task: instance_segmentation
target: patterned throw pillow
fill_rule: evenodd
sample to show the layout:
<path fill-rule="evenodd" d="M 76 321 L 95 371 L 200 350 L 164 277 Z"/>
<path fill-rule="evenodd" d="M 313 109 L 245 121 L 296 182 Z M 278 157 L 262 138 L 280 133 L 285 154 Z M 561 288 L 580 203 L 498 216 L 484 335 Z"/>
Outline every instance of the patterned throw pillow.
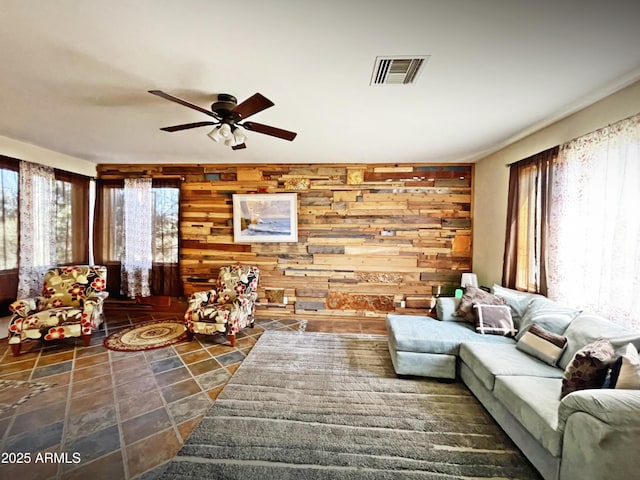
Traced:
<path fill-rule="evenodd" d="M 516 334 L 511 314 L 511 309 L 506 305 L 493 305 L 475 304 L 474 307 L 477 313 L 476 331 L 481 334 L 490 334 L 506 336 L 512 336 Z"/>
<path fill-rule="evenodd" d="M 491 305 L 504 305 L 504 300 L 494 295 L 479 288 L 471 286 L 467 286 L 457 309 L 453 316 L 461 317 L 470 322 L 476 323 L 476 317 L 474 307 L 473 309 L 474 304 Z"/>
<path fill-rule="evenodd" d="M 594 342 L 585 346 L 577 352 L 567 367 L 562 381 L 561 398 L 574 391 L 585 389 L 598 389 L 602 387 L 606 378 L 609 368 L 613 362 L 614 356 L 614 348 L 610 341 L 606 339 L 600 338 Z"/>
<path fill-rule="evenodd" d="M 640 389 L 640 357 L 637 350 L 634 345 L 630 343 L 623 350 L 621 355 L 616 361 L 612 367 L 611 376 L 610 387 L 618 389 Z"/>
<path fill-rule="evenodd" d="M 550 332 L 533 323 L 522 335 L 516 344 L 516 348 L 550 365 L 555 366 L 567 345 L 567 338 L 563 336 Z"/>

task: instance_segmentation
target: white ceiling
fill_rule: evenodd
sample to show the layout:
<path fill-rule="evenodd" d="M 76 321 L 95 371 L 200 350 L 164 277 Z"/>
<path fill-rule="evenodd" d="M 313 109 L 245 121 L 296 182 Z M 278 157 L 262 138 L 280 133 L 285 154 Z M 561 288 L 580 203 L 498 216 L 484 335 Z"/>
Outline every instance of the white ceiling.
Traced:
<path fill-rule="evenodd" d="M 98 163 L 377 163 L 473 161 L 640 79 L 640 1 L 636 0 L 321 0 L 243 0 L 237 3 L 208 0 L 1 0 L 0 13 L 0 135 Z M 242 100 L 259 91 L 276 104 L 250 119 L 299 133 L 293 143 L 248 131 L 247 149 L 234 151 L 207 138 L 208 127 L 172 133 L 160 131 L 160 127 L 207 120 L 206 115 L 147 93 L 151 89 L 159 89 L 208 109 L 216 93 L 229 93 Z M 417 83 L 409 86 L 369 86 L 376 56 L 431 55 Z"/>

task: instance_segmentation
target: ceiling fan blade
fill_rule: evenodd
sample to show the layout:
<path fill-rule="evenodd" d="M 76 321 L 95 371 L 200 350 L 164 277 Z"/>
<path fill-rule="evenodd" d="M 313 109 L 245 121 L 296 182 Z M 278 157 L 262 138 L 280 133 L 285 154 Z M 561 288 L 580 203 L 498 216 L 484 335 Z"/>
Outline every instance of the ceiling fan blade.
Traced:
<path fill-rule="evenodd" d="M 148 92 L 170 101 L 172 101 L 179 104 L 198 111 L 214 118 L 219 119 L 218 115 L 212 111 L 208 110 L 186 101 L 163 92 L 159 90 L 149 90 Z"/>
<path fill-rule="evenodd" d="M 232 147 L 233 150 L 245 149 L 247 144 L 243 143 L 241 144 L 240 144 L 233 146 Z"/>
<path fill-rule="evenodd" d="M 167 127 L 161 128 L 161 130 L 169 132 L 173 132 L 183 130 L 200 127 L 210 125 L 216 125 L 217 122 L 204 121 L 202 122 L 198 122 L 178 125 Z"/>
<path fill-rule="evenodd" d="M 254 114 L 264 110 L 274 105 L 274 103 L 259 93 L 257 93 L 238 104 L 232 111 L 235 113 L 240 115 L 241 119 L 245 119 Z"/>
<path fill-rule="evenodd" d="M 280 138 L 285 140 L 292 141 L 296 137 L 297 133 L 274 127 L 254 122 L 245 122 L 241 125 L 248 130 Z"/>

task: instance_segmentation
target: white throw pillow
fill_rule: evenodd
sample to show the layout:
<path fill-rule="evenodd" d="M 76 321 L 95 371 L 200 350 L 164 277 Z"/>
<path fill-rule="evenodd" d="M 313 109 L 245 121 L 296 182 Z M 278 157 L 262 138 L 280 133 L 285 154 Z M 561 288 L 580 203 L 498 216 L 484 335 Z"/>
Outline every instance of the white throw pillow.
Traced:
<path fill-rule="evenodd" d="M 611 387 L 618 389 L 640 389 L 640 357 L 637 350 L 633 344 L 629 343 L 622 351 L 621 355 L 612 368 L 611 377 Z"/>

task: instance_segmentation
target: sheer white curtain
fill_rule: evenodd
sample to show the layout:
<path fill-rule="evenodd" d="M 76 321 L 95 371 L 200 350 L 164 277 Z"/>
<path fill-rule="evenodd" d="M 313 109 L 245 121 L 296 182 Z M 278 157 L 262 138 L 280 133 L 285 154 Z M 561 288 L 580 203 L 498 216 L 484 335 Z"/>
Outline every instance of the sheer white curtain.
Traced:
<path fill-rule="evenodd" d="M 17 298 L 33 297 L 41 293 L 44 275 L 48 269 L 56 264 L 56 237 L 55 228 L 56 200 L 56 185 L 53 168 L 21 160 L 19 175 L 19 263 L 18 272 L 19 276 Z"/>
<path fill-rule="evenodd" d="M 123 221 L 124 225 L 123 246 L 123 257 L 121 263 L 122 278 L 121 293 L 131 298 L 138 296 L 146 297 L 150 296 L 150 285 L 149 278 L 152 265 L 152 215 L 153 209 L 152 182 L 151 178 L 133 178 L 124 180 L 124 204 Z"/>
<path fill-rule="evenodd" d="M 552 299 L 600 314 L 621 325 L 640 331 L 640 221 L 640 114 L 577 139 L 561 147 L 552 185 L 551 218 L 549 223 L 548 276 L 548 294 Z"/>

